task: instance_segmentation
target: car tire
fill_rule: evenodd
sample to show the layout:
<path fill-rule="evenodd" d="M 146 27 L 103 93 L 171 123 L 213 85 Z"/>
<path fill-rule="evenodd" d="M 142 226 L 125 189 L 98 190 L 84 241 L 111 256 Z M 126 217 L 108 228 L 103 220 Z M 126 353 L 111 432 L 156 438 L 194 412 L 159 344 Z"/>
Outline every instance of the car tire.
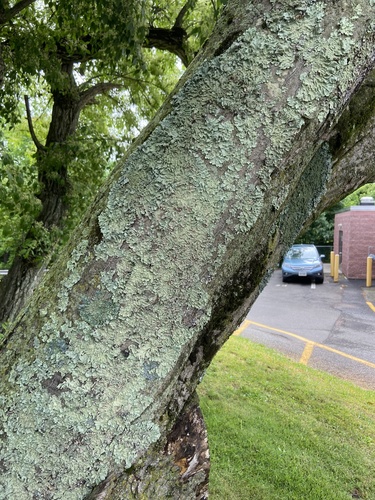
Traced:
<path fill-rule="evenodd" d="M 324 277 L 320 278 L 316 278 L 315 281 L 316 284 L 323 284 L 324 281 Z"/>

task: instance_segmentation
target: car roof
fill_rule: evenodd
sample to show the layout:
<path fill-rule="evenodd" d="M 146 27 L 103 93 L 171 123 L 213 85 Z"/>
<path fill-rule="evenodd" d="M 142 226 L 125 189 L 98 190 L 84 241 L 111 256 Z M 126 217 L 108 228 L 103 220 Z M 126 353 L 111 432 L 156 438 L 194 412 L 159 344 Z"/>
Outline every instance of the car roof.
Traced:
<path fill-rule="evenodd" d="M 315 245 L 313 244 L 295 244 L 291 246 L 293 247 L 291 248 L 296 247 L 315 247 Z"/>

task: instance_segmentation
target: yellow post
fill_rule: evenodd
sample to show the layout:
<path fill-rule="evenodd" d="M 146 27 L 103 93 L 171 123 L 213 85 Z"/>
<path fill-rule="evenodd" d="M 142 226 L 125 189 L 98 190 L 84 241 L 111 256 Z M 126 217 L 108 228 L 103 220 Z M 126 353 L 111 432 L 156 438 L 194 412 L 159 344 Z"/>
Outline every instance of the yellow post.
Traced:
<path fill-rule="evenodd" d="M 372 257 L 367 257 L 367 263 L 366 282 L 366 287 L 371 287 L 372 285 Z"/>
<path fill-rule="evenodd" d="M 334 257 L 334 272 L 333 279 L 334 277 L 334 282 L 338 282 L 339 270 L 339 256 L 337 253 Z"/>
<path fill-rule="evenodd" d="M 330 254 L 330 276 L 333 277 L 334 275 L 334 258 L 335 254 L 334 251 L 331 251 Z"/>

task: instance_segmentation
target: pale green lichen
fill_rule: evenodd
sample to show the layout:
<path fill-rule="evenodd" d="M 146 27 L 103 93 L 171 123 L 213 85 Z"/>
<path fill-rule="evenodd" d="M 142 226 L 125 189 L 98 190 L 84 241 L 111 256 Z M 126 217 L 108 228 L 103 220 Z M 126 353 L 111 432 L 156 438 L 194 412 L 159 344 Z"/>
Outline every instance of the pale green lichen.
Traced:
<path fill-rule="evenodd" d="M 69 299 L 69 291 L 72 287 L 72 286 L 78 282 L 81 276 L 77 265 L 81 258 L 86 254 L 88 245 L 88 240 L 83 239 L 83 240 L 79 242 L 75 249 L 73 250 L 69 260 L 66 265 L 66 268 L 69 272 L 66 277 L 63 283 L 58 295 L 59 299 L 59 304 L 58 306 L 61 312 L 65 311 L 67 307 Z"/>
<path fill-rule="evenodd" d="M 0 419 L 3 423 L 0 490 L 0 498 L 28 498 L 79 499 L 112 472 L 131 466 L 140 454 L 160 437 L 162 430 L 157 419 L 172 397 L 174 380 L 184 362 L 182 347 L 192 346 L 209 319 L 220 328 L 248 291 L 226 290 L 233 302 L 212 320 L 213 292 L 224 289 L 244 262 L 254 266 L 249 275 L 254 289 L 261 281 L 267 256 L 269 233 L 277 235 L 275 219 L 269 215 L 280 207 L 299 184 L 303 187 L 300 197 L 285 210 L 279 228 L 288 242 L 319 201 L 331 164 L 329 151 L 323 146 L 316 157 L 312 148 L 290 169 L 293 158 L 284 161 L 305 125 L 314 135 L 320 120 L 335 109 L 338 97 L 357 77 L 356 64 L 365 64 L 367 45 L 362 59 L 349 59 L 353 44 L 371 44 L 362 32 L 359 40 L 353 35 L 374 13 L 365 1 L 346 7 L 345 18 L 337 27 L 325 22 L 339 6 L 295 1 L 278 3 L 222 54 L 207 61 L 173 99 L 173 109 L 145 143 L 129 157 L 112 189 L 99 219 L 101 241 L 92 249 L 87 238 L 72 252 L 57 298 L 50 289 L 43 298 L 40 330 L 29 344 L 31 352 L 17 360 L 5 381 L 6 393 L 0 397 Z M 265 243 L 258 254 L 251 237 L 254 227 L 262 235 Z M 279 192 L 273 192 L 272 178 L 276 173 L 280 178 Z M 248 3 L 249 20 L 258 15 L 256 8 Z M 22 348 L 9 342 L 9 351 Z M 311 158 L 310 169 L 301 175 Z M 294 72 L 295 65 L 306 70 Z"/>
<path fill-rule="evenodd" d="M 78 306 L 80 317 L 90 325 L 94 327 L 102 326 L 117 318 L 120 306 L 112 301 L 110 294 L 102 292 L 99 290 L 95 292 L 94 297 L 90 297 L 84 296 Z"/>

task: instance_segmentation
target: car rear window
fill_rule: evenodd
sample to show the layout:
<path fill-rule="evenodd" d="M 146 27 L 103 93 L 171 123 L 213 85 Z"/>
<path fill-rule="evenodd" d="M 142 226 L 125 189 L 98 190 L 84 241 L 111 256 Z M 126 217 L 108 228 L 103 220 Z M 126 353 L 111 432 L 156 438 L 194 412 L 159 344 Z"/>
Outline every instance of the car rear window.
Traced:
<path fill-rule="evenodd" d="M 317 248 L 312 247 L 302 248 L 304 247 L 300 247 L 298 248 L 294 248 L 290 249 L 287 255 L 287 258 L 292 259 L 313 259 L 318 258 L 318 253 L 316 249 Z"/>

